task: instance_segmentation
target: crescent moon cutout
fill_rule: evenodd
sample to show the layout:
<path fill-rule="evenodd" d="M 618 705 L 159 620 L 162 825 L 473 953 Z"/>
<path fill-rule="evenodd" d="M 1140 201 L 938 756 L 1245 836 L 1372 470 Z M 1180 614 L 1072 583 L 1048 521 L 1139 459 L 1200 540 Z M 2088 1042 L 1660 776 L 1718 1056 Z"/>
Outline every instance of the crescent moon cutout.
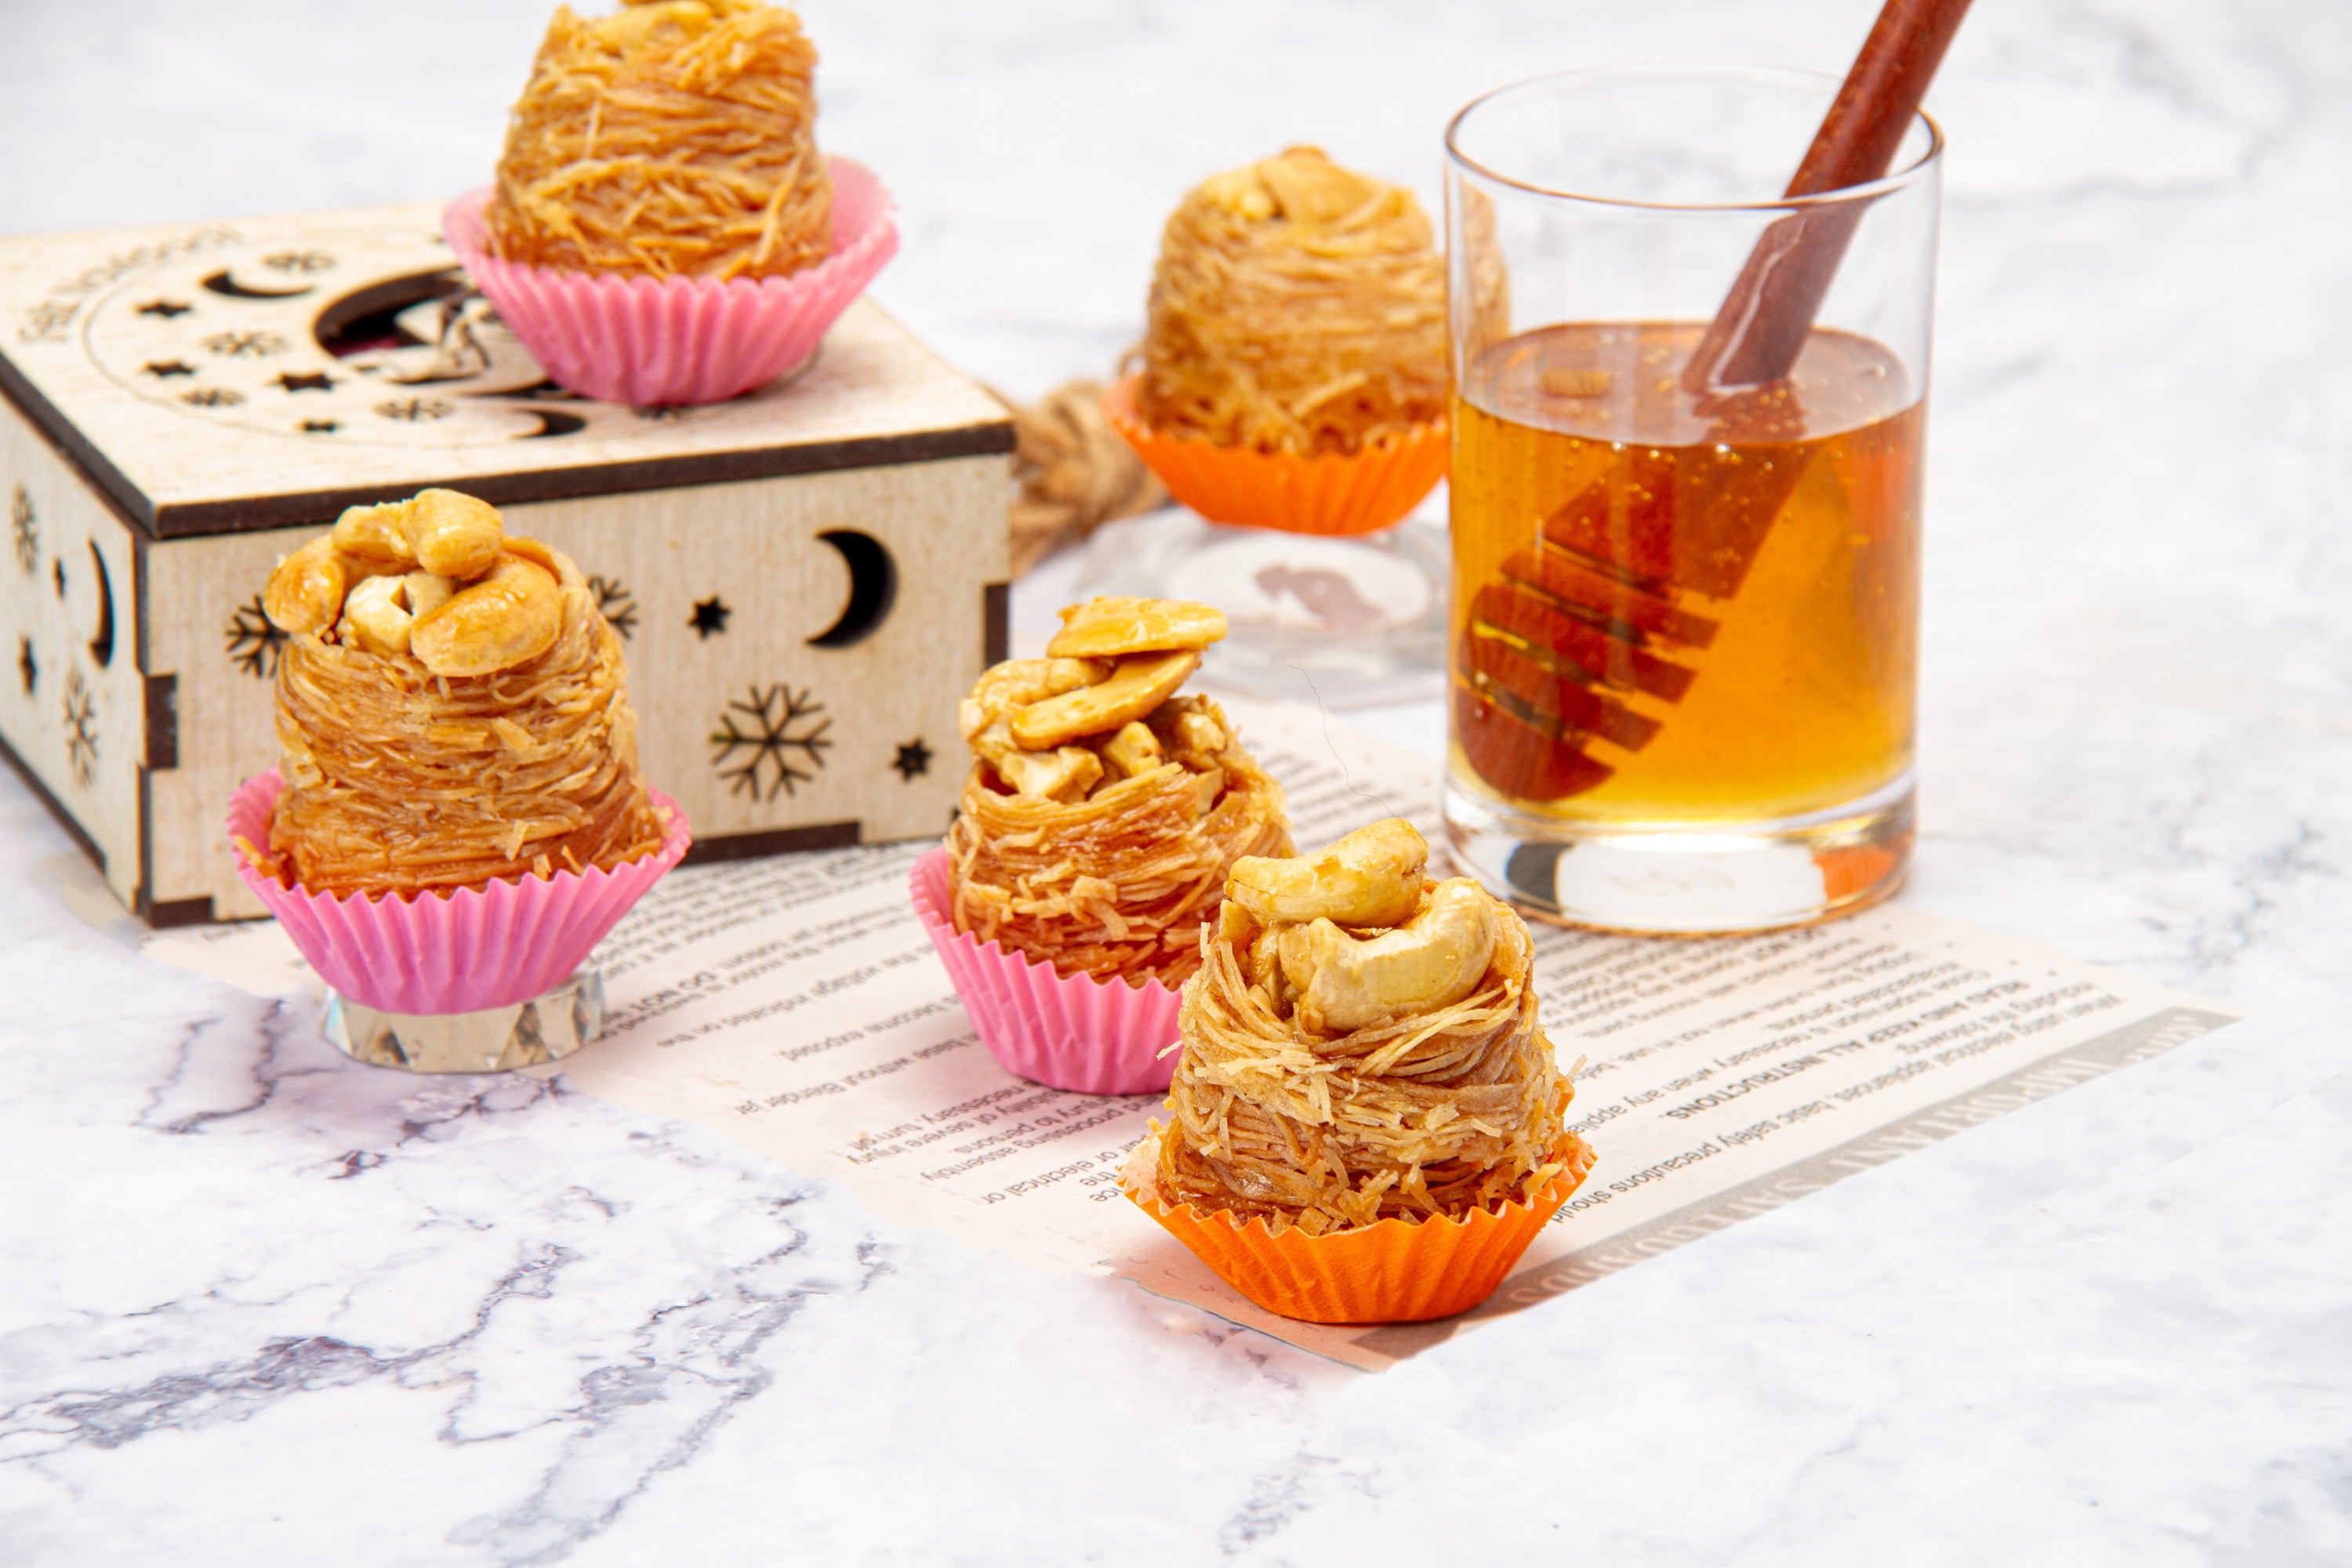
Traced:
<path fill-rule="evenodd" d="M 291 289 L 255 289 L 237 283 L 232 278 L 228 269 L 224 269 L 201 279 L 201 287 L 224 297 L 248 299 L 278 299 L 292 298 L 312 292 L 315 286 L 308 285 Z"/>
<path fill-rule="evenodd" d="M 853 646 L 876 631 L 889 614 L 895 601 L 897 584 L 896 564 L 888 551 L 872 536 L 850 529 L 822 532 L 816 537 L 838 552 L 850 574 L 851 588 L 847 602 L 836 622 L 828 629 L 805 640 L 812 646 L 836 649 Z"/>
<path fill-rule="evenodd" d="M 576 415 L 543 409 L 530 409 L 523 412 L 539 421 L 541 428 L 514 437 L 519 440 L 557 437 L 576 434 L 585 427 L 586 420 Z"/>
<path fill-rule="evenodd" d="M 115 645 L 115 624 L 111 605 L 110 582 L 104 559 L 93 541 L 89 546 L 96 570 L 99 605 L 99 620 L 97 631 L 88 646 L 93 658 L 101 669 L 110 666 Z"/>

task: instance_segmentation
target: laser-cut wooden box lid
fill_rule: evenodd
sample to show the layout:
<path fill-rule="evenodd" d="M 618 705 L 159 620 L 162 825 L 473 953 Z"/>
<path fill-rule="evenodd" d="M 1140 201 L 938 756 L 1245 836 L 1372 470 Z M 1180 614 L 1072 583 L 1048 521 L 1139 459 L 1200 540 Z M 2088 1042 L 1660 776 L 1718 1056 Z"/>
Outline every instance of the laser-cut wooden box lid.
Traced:
<path fill-rule="evenodd" d="M 327 521 L 344 507 L 448 484 L 503 505 L 1012 450 L 1013 430 L 1003 407 L 866 300 L 851 306 L 810 364 L 763 389 L 721 405 L 644 411 L 580 398 L 558 389 L 470 289 L 439 235 L 439 205 L 422 203 L 216 223 L 0 239 L 0 388 L 84 469 L 127 520 L 153 539 Z"/>

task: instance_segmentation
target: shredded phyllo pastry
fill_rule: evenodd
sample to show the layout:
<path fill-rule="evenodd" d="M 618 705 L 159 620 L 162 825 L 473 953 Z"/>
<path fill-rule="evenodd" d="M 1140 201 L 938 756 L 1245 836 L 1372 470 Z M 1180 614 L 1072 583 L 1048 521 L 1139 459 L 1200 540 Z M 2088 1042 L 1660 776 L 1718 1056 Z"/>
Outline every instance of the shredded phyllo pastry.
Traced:
<path fill-rule="evenodd" d="M 1239 857 L 1289 854 L 1283 791 L 1247 754 L 1218 705 L 1202 697 L 1176 695 L 1207 645 L 1225 635 L 1224 616 L 1204 605 L 1129 598 L 1098 598 L 1061 612 L 1065 624 L 1042 659 L 1006 661 L 989 669 L 961 707 L 961 729 L 976 754 L 949 838 L 954 928 L 1055 966 L 1058 973 L 1179 984 L 1200 962 L 1199 932 Z"/>
<path fill-rule="evenodd" d="M 1339 168 L 1317 149 L 1299 146 L 1265 162 L 1216 176 L 1188 194 L 1167 226 L 1152 286 L 1138 402 L 1145 421 L 1160 430 L 1293 454 L 1345 453 L 1442 416 L 1447 386 L 1444 268 L 1427 219 L 1409 191 Z"/>
<path fill-rule="evenodd" d="M 1395 1217 L 1412 1222 L 1530 1197 L 1559 1173 L 1574 1146 L 1561 1121 L 1573 1092 L 1538 1020 L 1528 933 L 1517 915 L 1467 879 L 1425 879 L 1426 845 L 1408 823 L 1391 818 L 1352 834 L 1317 857 L 1237 862 L 1217 925 L 1202 932 L 1202 972 L 1185 989 L 1180 1020 L 1181 1047 L 1168 1100 L 1174 1123 L 1160 1133 L 1157 1180 L 1163 1198 L 1318 1235 Z"/>
<path fill-rule="evenodd" d="M 506 536 L 497 510 L 458 492 L 431 489 L 404 502 L 348 510 L 332 529 L 278 563 L 264 597 L 268 617 L 287 634 L 276 695 L 284 780 L 266 847 L 240 845 L 259 867 L 313 892 L 405 894 L 481 885 L 494 879 L 610 868 L 658 850 L 666 829 L 636 763 L 635 717 L 627 698 L 621 646 L 571 560 L 534 541 Z"/>
<path fill-rule="evenodd" d="M 830 254 L 832 185 L 814 142 L 814 50 L 794 12 L 752 0 L 629 0 L 619 13 L 590 21 L 559 6 L 512 117 L 486 222 L 494 251 L 508 261 L 558 268 L 653 277 L 758 278 L 793 273 Z"/>

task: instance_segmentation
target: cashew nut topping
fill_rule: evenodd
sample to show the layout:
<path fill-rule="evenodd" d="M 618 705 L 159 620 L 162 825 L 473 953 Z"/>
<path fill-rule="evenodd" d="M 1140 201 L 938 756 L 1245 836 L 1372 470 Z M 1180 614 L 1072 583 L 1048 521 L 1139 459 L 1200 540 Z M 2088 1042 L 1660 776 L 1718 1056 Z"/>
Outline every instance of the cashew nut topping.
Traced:
<path fill-rule="evenodd" d="M 1158 739 L 1147 725 L 1138 720 L 1125 724 L 1102 749 L 1102 755 L 1122 778 L 1135 777 L 1165 764 L 1166 755 Z"/>
<path fill-rule="evenodd" d="M 959 707 L 959 725 L 966 742 L 977 745 L 978 736 L 999 720 L 1006 720 L 1030 705 L 1106 679 L 1109 667 L 1096 661 L 1070 658 L 1008 660 L 990 668 Z"/>
<path fill-rule="evenodd" d="M 1083 747 L 1066 746 L 1049 752 L 1026 752 L 1013 742 L 1009 720 L 998 717 L 968 740 L 972 748 L 1018 795 L 1071 803 L 1082 798 L 1104 775 L 1103 763 L 1094 752 Z"/>
<path fill-rule="evenodd" d="M 328 537 L 333 548 L 346 554 L 389 566 L 414 565 L 415 554 L 404 524 L 407 501 L 349 508 L 339 517 Z"/>
<path fill-rule="evenodd" d="M 404 583 L 407 607 L 412 617 L 420 617 L 436 609 L 456 593 L 456 585 L 448 578 L 426 572 L 411 572 L 400 580 Z"/>
<path fill-rule="evenodd" d="M 1046 647 L 1049 657 L 1108 658 L 1150 652 L 1198 651 L 1227 635 L 1226 616 L 1212 606 L 1191 602 L 1127 597 L 1100 596 L 1059 611 L 1066 626 Z"/>
<path fill-rule="evenodd" d="M 341 609 L 352 574 L 328 535 L 310 540 L 278 563 L 266 586 L 263 610 L 270 622 L 289 634 L 300 635 L 320 631 L 334 624 Z"/>
<path fill-rule="evenodd" d="M 536 564 L 510 555 L 500 559 L 481 580 L 467 585 L 433 611 L 416 618 L 410 636 L 410 650 L 434 674 L 448 676 L 481 675 L 509 668 L 539 656 L 553 644 L 562 626 L 562 595 L 554 577 Z"/>
<path fill-rule="evenodd" d="M 343 640 L 370 653 L 387 655 L 409 652 L 413 616 L 405 597 L 406 577 L 384 575 L 369 578 L 352 590 L 344 602 L 342 626 L 349 630 Z"/>
<path fill-rule="evenodd" d="M 1186 711 L 1177 716 L 1175 727 L 1180 749 L 1185 755 L 1205 760 L 1224 750 L 1229 739 L 1215 719 L 1203 712 Z"/>
<path fill-rule="evenodd" d="M 1013 785 L 1017 795 L 1070 804 L 1084 798 L 1092 786 L 1103 777 L 1103 764 L 1093 752 L 1082 747 L 1066 746 L 1044 753 L 1014 750 L 997 766 L 1001 776 Z"/>
<path fill-rule="evenodd" d="M 1310 941 L 1313 925 L 1287 925 L 1266 928 L 1275 940 L 1274 948 L 1282 976 L 1293 993 L 1303 991 L 1313 979 L 1315 964 Z"/>
<path fill-rule="evenodd" d="M 404 501 L 349 509 L 339 518 L 330 536 L 336 548 L 348 554 L 394 566 L 418 565 L 438 575 L 467 580 L 489 571 L 499 558 L 505 533 L 499 513 L 486 502 L 454 490 L 430 488 Z"/>
<path fill-rule="evenodd" d="M 1353 938 L 1327 918 L 1305 927 L 1304 959 L 1307 972 L 1297 1006 L 1300 1020 L 1311 1028 L 1345 1032 L 1408 1014 L 1425 1014 L 1458 1002 L 1474 991 L 1488 969 L 1496 946 L 1495 902 L 1472 879 L 1455 879 L 1438 884 L 1423 910 L 1397 929 L 1370 939 Z M 1289 941 L 1282 943 L 1285 973 L 1297 984 Z"/>
<path fill-rule="evenodd" d="M 427 572 L 456 579 L 471 579 L 494 568 L 505 536 L 500 514 L 488 502 L 446 489 L 426 489 L 407 502 L 410 510 L 408 527 L 415 562 Z"/>
<path fill-rule="evenodd" d="M 1409 822 L 1390 817 L 1352 832 L 1319 853 L 1288 859 L 1245 856 L 1234 862 L 1226 894 L 1262 924 L 1304 924 L 1320 919 L 1357 928 L 1398 926 L 1412 917 L 1420 904 L 1428 845 Z"/>
<path fill-rule="evenodd" d="M 1175 692 L 1201 662 L 1197 652 L 1179 651 L 1122 658 L 1108 679 L 1031 704 L 1013 716 L 1012 738 L 1024 749 L 1034 751 L 1055 747 L 1085 736 L 1114 731 L 1130 721 L 1143 719 Z"/>

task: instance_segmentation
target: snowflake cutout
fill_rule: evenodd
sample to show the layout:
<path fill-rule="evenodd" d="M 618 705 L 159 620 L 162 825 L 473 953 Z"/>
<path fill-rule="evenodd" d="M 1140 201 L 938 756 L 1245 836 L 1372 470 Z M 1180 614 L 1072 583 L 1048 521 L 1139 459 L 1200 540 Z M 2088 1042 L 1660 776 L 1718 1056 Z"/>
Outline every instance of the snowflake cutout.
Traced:
<path fill-rule="evenodd" d="M 203 345 L 215 354 L 229 357 L 267 357 L 283 352 L 287 346 L 286 340 L 275 333 L 256 330 L 244 330 L 218 333 L 203 340 Z"/>
<path fill-rule="evenodd" d="M 93 696 L 79 670 L 69 670 L 63 689 L 64 732 L 69 766 L 77 784 L 87 786 L 92 780 L 98 753 L 98 734 Z"/>
<path fill-rule="evenodd" d="M 28 492 L 21 483 L 14 487 L 9 510 L 11 544 L 20 568 L 28 575 L 34 572 L 37 562 L 39 536 L 38 521 Z"/>
<path fill-rule="evenodd" d="M 236 608 L 224 634 L 226 651 L 238 669 L 258 679 L 275 679 L 287 635 L 266 616 L 261 595 L 256 593 L 247 603 Z"/>
<path fill-rule="evenodd" d="M 637 610 L 634 595 L 620 580 L 593 574 L 586 579 L 586 585 L 594 599 L 596 608 L 625 640 L 632 637 L 636 621 Z"/>
<path fill-rule="evenodd" d="M 373 411 L 380 416 L 389 419 L 414 422 L 436 421 L 446 417 L 456 411 L 454 405 L 438 398 L 412 397 L 404 399 L 394 399 L 376 405 Z"/>
<path fill-rule="evenodd" d="M 825 736 L 831 718 L 816 719 L 824 705 L 811 700 L 811 692 L 779 685 L 749 688 L 750 700 L 730 701 L 711 738 L 719 775 L 729 782 L 730 793 L 744 794 L 755 801 L 772 800 L 778 793 L 793 795 L 797 783 L 814 782 L 814 773 L 795 764 L 795 756 L 810 769 L 824 766 L 821 750 L 835 743 Z M 741 714 L 748 727 L 738 727 L 737 715 Z"/>
<path fill-rule="evenodd" d="M 286 273 L 313 273 L 331 268 L 335 264 L 331 257 L 318 251 L 294 251 L 289 250 L 273 254 L 263 258 L 263 266 Z"/>
<path fill-rule="evenodd" d="M 183 403 L 198 407 L 221 407 L 236 405 L 245 401 L 243 395 L 232 389 L 223 388 L 195 388 L 183 394 L 180 398 Z"/>

